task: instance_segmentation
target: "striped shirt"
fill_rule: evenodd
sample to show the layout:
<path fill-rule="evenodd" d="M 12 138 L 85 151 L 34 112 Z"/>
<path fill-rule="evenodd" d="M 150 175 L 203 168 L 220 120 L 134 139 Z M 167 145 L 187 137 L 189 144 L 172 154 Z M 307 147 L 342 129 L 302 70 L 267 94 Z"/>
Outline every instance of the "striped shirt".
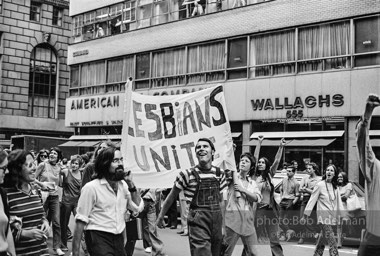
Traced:
<path fill-rule="evenodd" d="M 197 182 L 196 178 L 192 173 L 192 167 L 191 169 L 187 169 L 183 170 L 178 174 L 175 182 L 175 186 L 180 189 L 184 191 L 184 193 L 187 203 L 191 203 L 192 199 L 194 196 L 197 186 Z M 222 192 L 227 188 L 227 184 L 224 172 L 225 171 L 221 170 L 219 178 L 217 177 L 216 172 L 216 168 L 218 168 L 219 167 L 215 167 L 210 170 L 202 169 L 198 166 L 195 167 L 198 167 L 194 169 L 195 172 L 198 168 L 198 173 L 201 179 L 205 178 L 209 178 L 213 177 L 219 180 L 220 186 L 220 193 L 224 193 Z"/>
<path fill-rule="evenodd" d="M 10 212 L 11 224 L 11 230 L 14 238 L 17 255 L 27 256 L 34 256 L 49 255 L 47 244 L 45 239 L 39 240 L 20 237 L 22 230 L 33 229 L 40 229 L 42 223 L 45 218 L 45 214 L 40 196 L 37 194 L 36 190 L 32 189 L 30 195 L 16 188 L 6 188 Z M 19 222 L 11 222 L 15 217 L 22 218 L 22 224 Z"/>

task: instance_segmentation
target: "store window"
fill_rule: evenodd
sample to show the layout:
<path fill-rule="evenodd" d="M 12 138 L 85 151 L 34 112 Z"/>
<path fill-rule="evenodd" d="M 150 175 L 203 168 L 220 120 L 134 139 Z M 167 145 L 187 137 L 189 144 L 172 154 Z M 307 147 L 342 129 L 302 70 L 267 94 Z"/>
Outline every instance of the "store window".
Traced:
<path fill-rule="evenodd" d="M 107 92 L 112 91 L 121 91 L 125 88 L 125 84 L 127 81 L 129 77 L 134 77 L 134 58 L 133 56 L 129 56 L 127 57 L 109 60 L 107 63 L 107 81 L 106 90 Z"/>
<path fill-rule="evenodd" d="M 58 26 L 62 26 L 63 14 L 63 9 L 55 6 L 53 6 L 53 7 L 52 24 Z"/>
<path fill-rule="evenodd" d="M 349 55 L 350 51 L 350 25 L 348 21 L 346 22 L 334 23 L 311 27 L 301 28 L 299 29 L 298 42 L 298 64 L 298 72 L 321 71 L 325 70 L 350 68 L 350 59 Z M 343 56 L 341 57 L 335 57 L 337 56 Z"/>
<path fill-rule="evenodd" d="M 235 40 L 229 40 L 228 45 L 228 79 L 247 78 L 247 37 L 243 37 L 245 38 L 233 39 Z"/>
<path fill-rule="evenodd" d="M 289 30 L 271 34 L 264 34 L 251 37 L 250 47 L 250 77 L 256 77 L 286 74 L 290 74 L 295 72 L 295 30 Z"/>
<path fill-rule="evenodd" d="M 226 56 L 225 51 L 225 41 L 218 42 L 196 46 L 188 47 L 187 66 L 188 74 L 187 83 L 191 84 L 194 83 L 199 83 L 211 81 L 219 81 L 225 79 L 225 60 Z"/>
<path fill-rule="evenodd" d="M 32 1 L 31 3 L 30 12 L 30 20 L 33 21 L 39 22 L 40 20 L 41 8 L 41 4 L 37 2 Z"/>
<path fill-rule="evenodd" d="M 34 48 L 31 54 L 30 67 L 29 90 L 28 112 L 28 116 L 46 118 L 55 118 L 56 91 L 57 79 L 57 58 L 53 48 L 47 44 L 40 44 Z"/>
<path fill-rule="evenodd" d="M 148 88 L 150 87 L 149 81 L 150 75 L 150 53 L 146 53 L 142 54 L 136 55 L 136 72 L 135 89 L 139 89 Z"/>
<path fill-rule="evenodd" d="M 358 67 L 362 66 L 379 65 L 380 63 L 380 42 L 379 38 L 380 34 L 379 32 L 380 28 L 380 18 L 377 16 L 361 19 L 355 20 L 355 66 Z"/>
<path fill-rule="evenodd" d="M 185 48 L 179 48 L 181 49 L 176 49 L 158 52 L 153 53 L 152 66 L 152 86 L 155 87 L 185 84 L 186 63 Z"/>

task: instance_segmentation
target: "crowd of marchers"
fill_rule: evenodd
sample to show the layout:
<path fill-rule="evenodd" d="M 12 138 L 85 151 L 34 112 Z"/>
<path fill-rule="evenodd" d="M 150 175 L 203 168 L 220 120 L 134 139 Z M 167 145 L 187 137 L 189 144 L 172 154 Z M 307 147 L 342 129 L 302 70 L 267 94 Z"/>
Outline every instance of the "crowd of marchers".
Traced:
<path fill-rule="evenodd" d="M 236 170 L 224 170 L 212 164 L 215 152 L 214 143 L 207 138 L 200 138 L 196 141 L 195 152 L 198 162 L 194 167 L 179 171 L 171 190 L 138 188 L 133 180 L 133 171 L 124 169 L 122 153 L 111 141 L 101 142 L 93 153 L 63 158 L 60 148 L 41 149 L 37 154 L 19 149 L 11 151 L 6 149 L 0 149 L 0 256 L 11 255 L 49 255 L 47 240 L 51 233 L 53 237 L 52 249 L 56 255 L 64 255 L 68 251 L 67 241 L 72 238 L 72 255 L 79 256 L 81 249 L 87 255 L 95 256 L 102 255 L 129 256 L 133 255 L 136 239 L 143 239 L 144 250 L 154 256 L 166 256 L 164 246 L 156 229 L 166 227 L 177 229 L 177 199 L 181 209 L 181 229 L 178 234 L 188 236 L 191 256 L 208 256 L 231 255 L 240 237 L 244 246 L 243 255 L 260 255 L 257 245 L 265 243 L 269 245 L 273 255 L 284 255 L 281 241 L 297 240 L 300 244 L 311 238 L 315 244 L 314 255 L 322 255 L 327 243 L 330 255 L 338 255 L 344 233 L 353 228 L 351 220 L 359 211 L 366 210 L 366 227 L 362 235 L 358 256 L 380 255 L 380 224 L 377 220 L 380 216 L 380 162 L 373 153 L 369 137 L 369 127 L 374 109 L 380 106 L 380 97 L 371 93 L 367 99 L 364 114 L 359 120 L 356 128 L 357 144 L 360 168 L 365 178 L 365 205 L 361 204 L 353 186 L 349 181 L 345 172 L 339 171 L 332 162 L 324 167 L 322 176 L 319 166 L 312 161 L 307 163 L 301 179 L 297 179 L 298 167 L 296 162 L 283 167 L 281 185 L 274 183 L 286 143 L 285 139 L 281 140 L 277 153 L 271 163 L 270 156 L 260 156 L 261 143 L 264 138 L 260 136 L 254 154 L 245 151 L 239 158 Z M 142 221 L 143 236 L 139 237 L 126 227 L 126 222 L 137 224 Z M 72 231 L 68 227 L 71 214 L 75 215 L 75 227 Z M 167 224 L 163 217 L 168 213 Z"/>

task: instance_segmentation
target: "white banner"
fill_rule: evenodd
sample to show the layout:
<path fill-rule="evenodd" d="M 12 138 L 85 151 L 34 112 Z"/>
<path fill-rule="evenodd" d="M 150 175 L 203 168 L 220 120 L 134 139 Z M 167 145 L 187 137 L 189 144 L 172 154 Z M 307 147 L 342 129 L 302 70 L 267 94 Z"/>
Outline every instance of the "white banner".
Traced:
<path fill-rule="evenodd" d="M 233 144 L 224 96 L 223 85 L 218 86 L 187 94 L 166 96 L 149 96 L 131 92 L 130 102 L 124 115 L 126 119 L 129 115 L 129 121 L 124 120 L 123 124 L 129 124 L 128 136 L 123 131 L 122 140 L 122 148 L 125 159 L 124 163 L 125 168 L 132 171 L 134 180 L 138 188 L 165 188 L 172 187 L 179 170 L 190 168 L 198 163 L 195 153 L 195 146 L 198 139 L 204 137 L 213 140 L 216 150 L 213 164 L 223 168 L 236 169 L 233 151 Z"/>

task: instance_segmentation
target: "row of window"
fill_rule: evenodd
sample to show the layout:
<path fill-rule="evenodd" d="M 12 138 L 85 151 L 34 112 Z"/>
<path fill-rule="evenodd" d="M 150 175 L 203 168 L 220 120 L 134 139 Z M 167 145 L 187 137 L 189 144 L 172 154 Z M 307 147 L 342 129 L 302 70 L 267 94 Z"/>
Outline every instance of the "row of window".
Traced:
<path fill-rule="evenodd" d="M 42 13 L 42 6 L 41 2 L 36 2 L 32 1 L 31 3 L 30 14 L 30 19 L 31 21 L 40 22 L 41 17 Z M 52 21 L 52 25 L 58 26 L 62 26 L 63 22 L 63 9 L 59 7 L 55 6 L 53 6 Z"/>
<path fill-rule="evenodd" d="M 187 46 L 166 50 L 144 53 L 112 59 L 71 66 L 71 95 L 78 95 L 108 92 L 123 89 L 117 84 L 126 82 L 128 77 L 133 77 L 135 81 L 135 89 L 151 88 L 165 86 L 194 84 L 235 79 L 264 77 L 269 76 L 351 68 L 356 67 L 375 65 L 380 65 L 380 20 L 378 15 L 364 18 L 311 26 L 224 40 L 204 44 Z M 355 45 L 351 48 L 352 41 Z"/>
<path fill-rule="evenodd" d="M 238 7 L 273 0 L 200 0 L 196 1 L 186 0 L 130 0 L 82 14 L 72 17 L 74 42 L 79 42 L 101 37 L 118 34 L 128 31 L 174 21 L 184 19 L 191 17 Z"/>

